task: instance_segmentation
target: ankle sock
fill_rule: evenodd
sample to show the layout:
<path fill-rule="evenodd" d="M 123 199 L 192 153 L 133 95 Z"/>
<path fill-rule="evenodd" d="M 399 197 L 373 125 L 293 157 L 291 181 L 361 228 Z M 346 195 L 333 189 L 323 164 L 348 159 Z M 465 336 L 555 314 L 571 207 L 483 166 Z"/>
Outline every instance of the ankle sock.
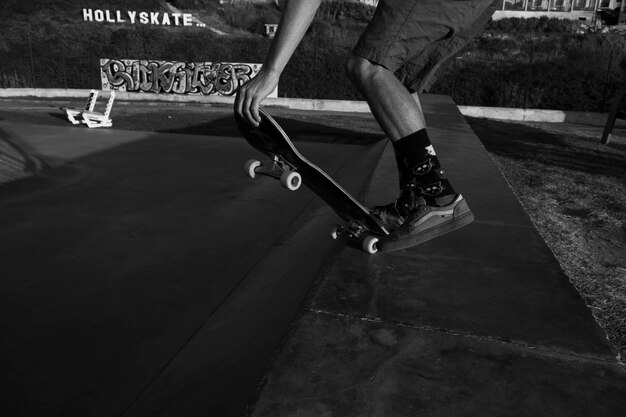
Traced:
<path fill-rule="evenodd" d="M 423 198 L 428 206 L 443 206 L 451 203 L 456 193 L 446 176 L 437 157 L 431 142 L 424 128 L 393 143 L 400 174 L 401 189 L 414 188 L 415 194 Z"/>

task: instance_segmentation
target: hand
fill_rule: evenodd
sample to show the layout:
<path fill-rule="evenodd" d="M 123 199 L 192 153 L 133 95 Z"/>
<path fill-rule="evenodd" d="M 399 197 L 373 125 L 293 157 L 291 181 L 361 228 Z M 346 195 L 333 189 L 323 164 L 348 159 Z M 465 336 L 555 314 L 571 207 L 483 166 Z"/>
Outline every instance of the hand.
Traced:
<path fill-rule="evenodd" d="M 244 84 L 238 89 L 234 107 L 236 114 L 247 121 L 254 126 L 259 126 L 261 119 L 259 113 L 259 106 L 262 100 L 266 98 L 278 85 L 279 76 L 269 71 L 265 71 L 263 67 L 255 77 Z"/>

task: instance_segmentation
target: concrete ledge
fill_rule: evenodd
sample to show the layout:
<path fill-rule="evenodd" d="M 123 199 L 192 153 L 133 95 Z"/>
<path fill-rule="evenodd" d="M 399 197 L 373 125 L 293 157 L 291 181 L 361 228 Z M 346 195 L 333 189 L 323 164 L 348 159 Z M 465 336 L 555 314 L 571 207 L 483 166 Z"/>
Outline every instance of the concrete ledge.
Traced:
<path fill-rule="evenodd" d="M 268 97 L 264 102 L 265 106 L 298 110 L 350 112 L 366 113 L 370 111 L 366 102 L 362 101 L 288 98 L 274 98 Z M 118 91 L 116 95 L 116 100 L 127 101 L 170 103 L 196 103 L 214 105 L 231 105 L 235 102 L 233 96 L 174 95 L 167 95 L 143 93 L 133 93 Z M 16 89 L 0 89 L 0 98 L 27 98 L 31 97 L 38 98 L 87 98 L 91 90 L 87 89 Z"/>
<path fill-rule="evenodd" d="M 543 17 L 564 19 L 581 20 L 591 23 L 594 17 L 594 11 L 574 10 L 576 11 L 527 11 L 519 10 L 521 11 L 507 10 L 497 10 L 493 16 L 493 20 L 498 20 L 506 18 L 539 18 Z"/>
<path fill-rule="evenodd" d="M 348 248 L 335 257 L 325 276 L 318 283 L 272 367 L 250 417 L 278 417 L 314 415 L 351 416 L 364 414 L 380 416 L 526 416 L 573 415 L 611 417 L 622 414 L 626 373 L 616 361 L 614 351 L 505 180 L 479 140 L 450 98 L 429 96 L 423 102 L 430 137 L 456 189 L 465 194 L 477 221 L 458 231 L 413 248 L 371 256 Z M 366 206 L 385 203 L 397 188 L 396 161 L 392 146 L 387 146 L 375 170 L 365 200 Z"/>
<path fill-rule="evenodd" d="M 535 109 L 476 106 L 457 106 L 464 116 L 486 118 L 500 120 L 558 123 L 574 123 L 602 126 L 606 123 L 607 113 L 601 113 Z M 264 102 L 264 106 L 296 110 L 365 113 L 370 113 L 369 105 L 363 101 L 291 98 L 267 98 Z M 147 103 L 192 103 L 229 106 L 234 103 L 234 96 L 169 95 L 141 93 L 132 93 L 120 91 L 116 93 L 116 100 Z M 15 88 L 13 89 L 0 89 L 0 98 L 85 98 L 89 96 L 90 89 L 41 89 Z M 615 126 L 626 126 L 626 121 L 618 120 Z"/>
<path fill-rule="evenodd" d="M 494 119 L 498 120 L 543 122 L 554 123 L 574 123 L 596 125 L 602 126 L 606 123 L 607 113 L 582 112 L 554 110 L 534 109 L 528 109 L 497 107 L 467 106 L 457 106 L 464 116 Z M 626 122 L 618 121 L 618 124 L 626 124 Z"/>

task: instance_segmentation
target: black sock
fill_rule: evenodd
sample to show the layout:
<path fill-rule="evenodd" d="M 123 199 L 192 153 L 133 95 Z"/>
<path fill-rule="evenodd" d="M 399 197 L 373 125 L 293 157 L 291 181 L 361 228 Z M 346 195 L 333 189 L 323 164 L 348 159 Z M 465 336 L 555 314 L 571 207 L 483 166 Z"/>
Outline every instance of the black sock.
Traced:
<path fill-rule="evenodd" d="M 424 128 L 393 143 L 400 174 L 401 187 L 405 189 L 409 187 L 415 187 L 415 194 L 423 198 L 428 205 L 437 206 L 450 204 L 456 193 L 445 174 L 437 157 L 431 142 Z"/>

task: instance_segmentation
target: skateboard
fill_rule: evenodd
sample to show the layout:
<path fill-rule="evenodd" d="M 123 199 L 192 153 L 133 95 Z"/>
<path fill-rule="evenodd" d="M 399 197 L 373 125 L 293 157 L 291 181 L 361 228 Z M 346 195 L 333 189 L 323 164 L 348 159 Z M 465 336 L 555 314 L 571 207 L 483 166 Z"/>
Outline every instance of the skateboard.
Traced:
<path fill-rule="evenodd" d="M 372 254 L 378 251 L 377 242 L 389 233 L 381 223 L 374 217 L 369 209 L 361 204 L 325 172 L 320 168 L 305 158 L 297 149 L 278 123 L 264 110 L 258 109 L 262 120 L 257 128 L 235 114 L 237 124 L 243 136 L 252 147 L 269 157 L 269 161 L 264 163 L 255 159 L 249 160 L 244 167 L 246 175 L 253 179 L 260 175 L 268 176 L 278 179 L 283 187 L 289 190 L 295 191 L 303 184 L 329 205 L 345 223 L 334 227 L 330 234 L 333 239 L 337 239 L 341 236 L 345 236 L 350 240 L 358 242 L 363 250 Z"/>

